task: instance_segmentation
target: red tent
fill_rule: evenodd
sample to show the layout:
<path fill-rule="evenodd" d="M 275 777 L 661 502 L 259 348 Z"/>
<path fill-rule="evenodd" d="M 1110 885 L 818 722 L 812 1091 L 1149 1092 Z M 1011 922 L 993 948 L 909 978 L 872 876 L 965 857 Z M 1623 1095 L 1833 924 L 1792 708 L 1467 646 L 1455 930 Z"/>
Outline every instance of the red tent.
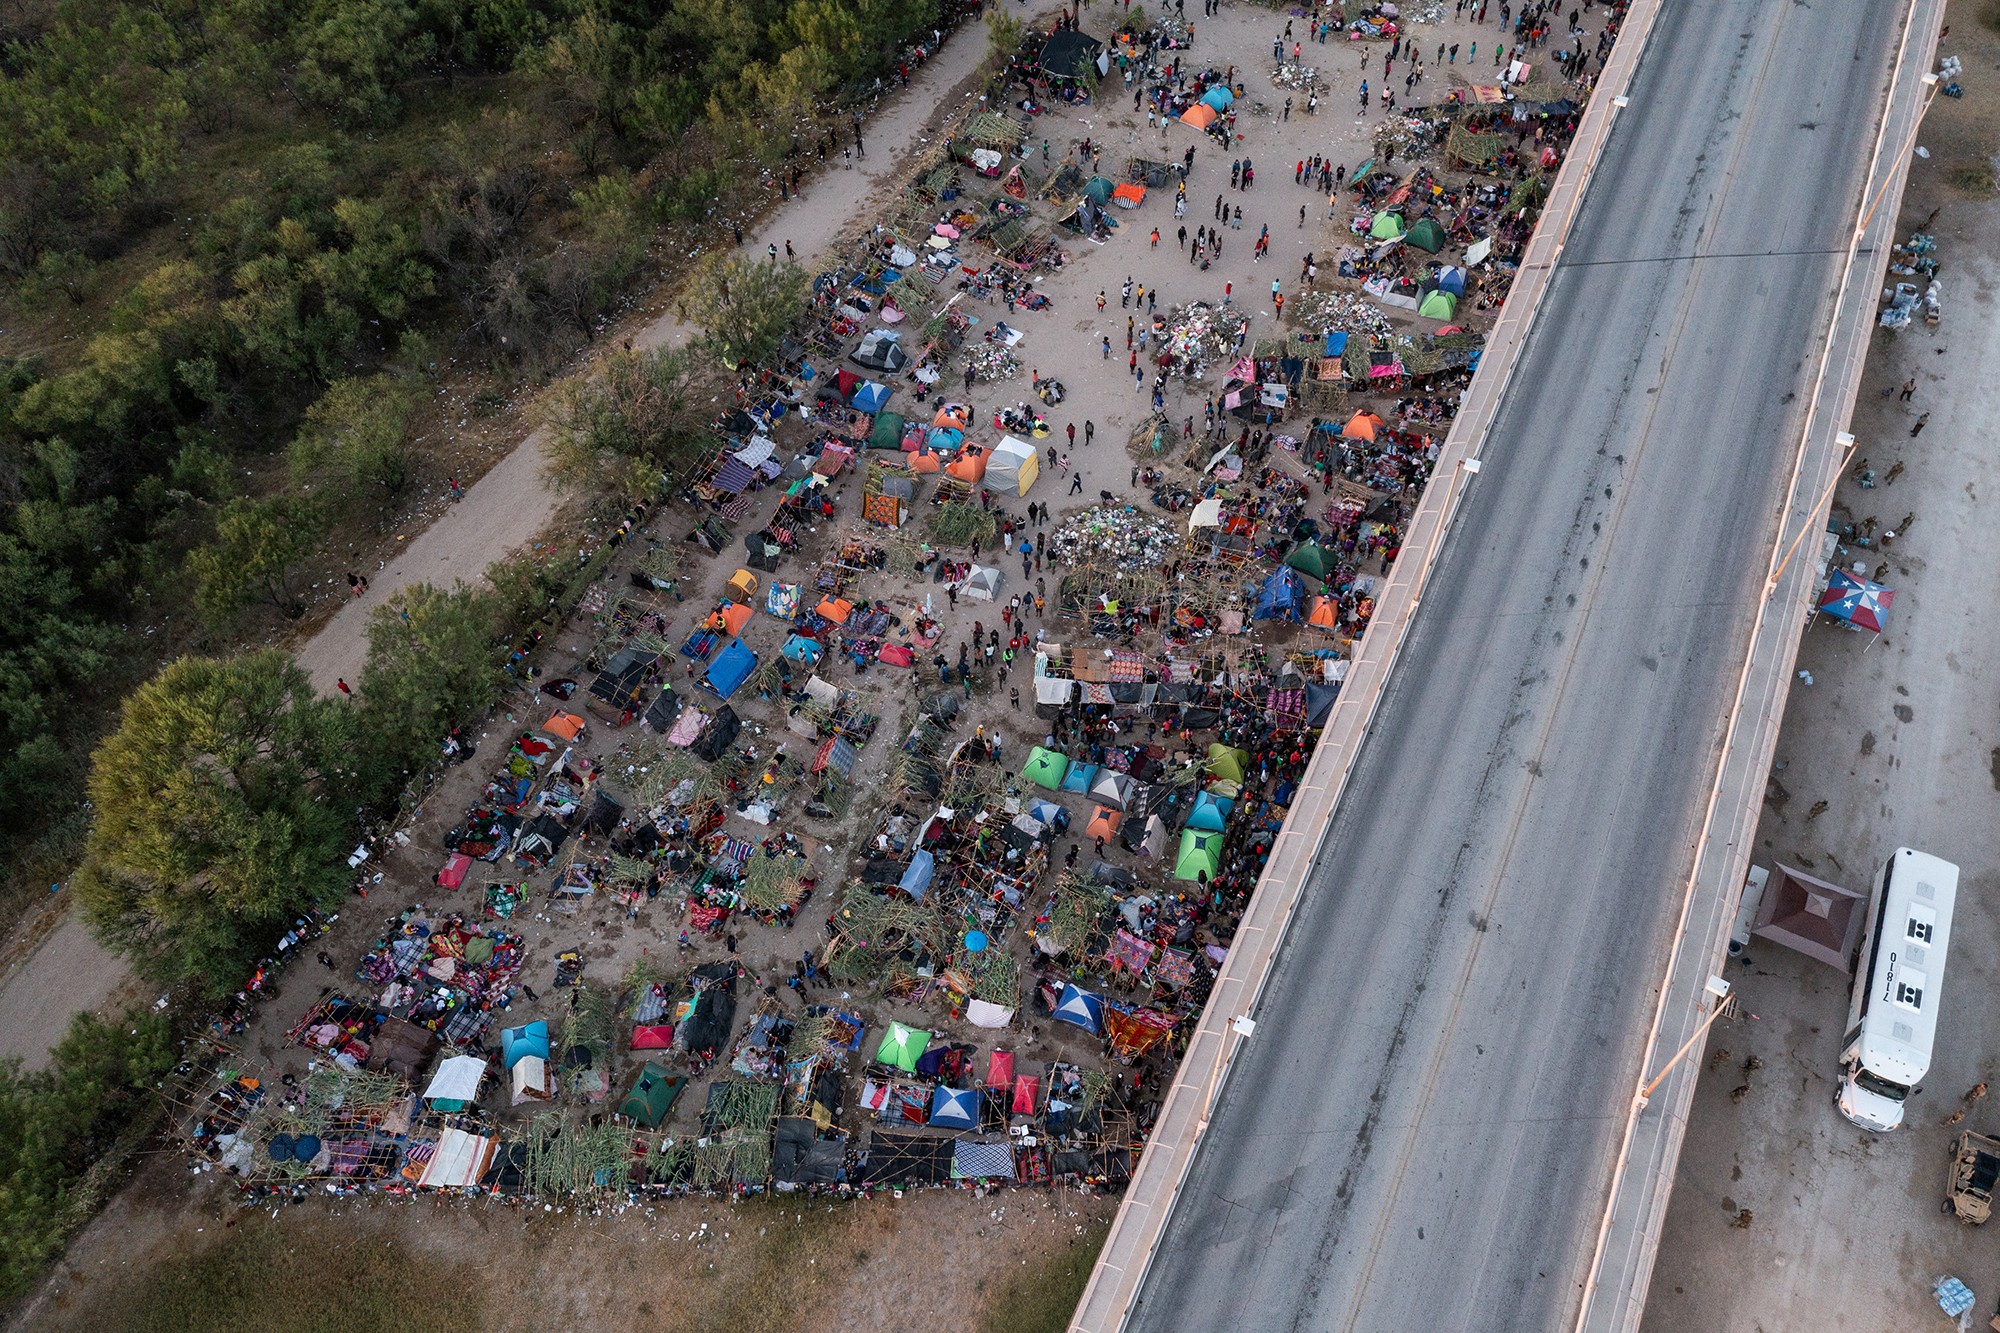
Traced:
<path fill-rule="evenodd" d="M 1026 1074 L 1015 1077 L 1012 1105 L 1012 1114 L 1034 1115 L 1037 1109 L 1039 1080 L 1035 1077 Z"/>
<path fill-rule="evenodd" d="M 673 1025 L 638 1025 L 633 1030 L 631 1048 L 635 1050 L 663 1050 L 672 1048 L 674 1033 Z"/>
<path fill-rule="evenodd" d="M 990 1054 L 986 1085 L 990 1088 L 1006 1089 L 1014 1083 L 1014 1053 L 996 1049 Z"/>

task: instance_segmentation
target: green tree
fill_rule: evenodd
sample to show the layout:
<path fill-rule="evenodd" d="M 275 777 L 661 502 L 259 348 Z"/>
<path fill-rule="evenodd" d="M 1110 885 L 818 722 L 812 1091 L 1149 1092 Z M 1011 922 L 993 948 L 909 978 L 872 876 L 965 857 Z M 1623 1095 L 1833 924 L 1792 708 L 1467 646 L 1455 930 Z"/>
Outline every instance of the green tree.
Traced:
<path fill-rule="evenodd" d="M 77 1014 L 43 1070 L 25 1074 L 16 1063 L 0 1063 L 0 1300 L 11 1301 L 21 1296 L 60 1252 L 71 1230 L 86 1216 L 92 1169 L 121 1150 L 136 1146 L 137 1136 L 153 1121 L 158 1104 L 153 1088 L 177 1059 L 166 1016 L 142 1011 L 106 1021 L 86 1012 Z"/>
<path fill-rule="evenodd" d="M 283 652 L 269 650 L 233 659 L 180 658 L 126 699 L 118 728 L 93 755 L 88 788 L 95 815 L 84 862 L 73 880 L 82 910 L 97 935 L 157 985 L 189 987 L 210 998 L 232 991 L 298 912 L 338 902 L 348 879 L 343 857 L 354 826 L 349 759 L 351 709 L 316 696 L 304 672 Z"/>
<path fill-rule="evenodd" d="M 395 86 L 433 53 L 434 37 L 419 27 L 416 8 L 405 0 L 318 0 L 293 27 L 297 63 L 292 77 L 292 93 L 302 105 L 329 110 L 349 125 L 385 125 L 394 120 L 403 107 Z"/>
<path fill-rule="evenodd" d="M 195 604 L 211 627 L 226 626 L 241 610 L 261 597 L 288 617 L 302 612 L 291 585 L 296 567 L 314 551 L 324 528 L 323 511 L 306 501 L 282 496 L 261 499 L 240 497 L 227 503 L 220 512 L 214 540 L 188 553 L 187 566 L 194 579 Z"/>
<path fill-rule="evenodd" d="M 445 734 L 476 716 L 498 698 L 505 680 L 497 598 L 461 583 L 446 591 L 424 583 L 401 589 L 371 615 L 367 631 L 370 651 L 359 682 L 359 744 L 364 766 L 364 788 L 373 798 L 388 798 L 405 779 L 434 759 Z"/>
<path fill-rule="evenodd" d="M 391 373 L 335 380 L 307 412 L 300 429 L 288 449 L 288 462 L 294 483 L 340 502 L 351 500 L 364 490 L 380 489 L 392 497 L 401 493 L 411 476 L 407 429 L 417 406 L 417 391 L 405 380 Z"/>
<path fill-rule="evenodd" d="M 644 351 L 619 351 L 607 359 L 601 376 L 573 379 L 552 391 L 545 412 L 551 430 L 550 473 L 568 485 L 615 485 L 639 494 L 652 488 L 639 479 L 657 477 L 660 472 L 677 473 L 712 454 L 713 440 L 707 429 L 713 415 L 718 370 L 699 348 L 685 346 Z"/>
<path fill-rule="evenodd" d="M 811 280 L 797 263 L 779 263 L 712 252 L 696 265 L 688 280 L 685 303 L 690 319 L 704 329 L 703 341 L 730 365 L 758 361 L 772 352 L 801 315 Z"/>

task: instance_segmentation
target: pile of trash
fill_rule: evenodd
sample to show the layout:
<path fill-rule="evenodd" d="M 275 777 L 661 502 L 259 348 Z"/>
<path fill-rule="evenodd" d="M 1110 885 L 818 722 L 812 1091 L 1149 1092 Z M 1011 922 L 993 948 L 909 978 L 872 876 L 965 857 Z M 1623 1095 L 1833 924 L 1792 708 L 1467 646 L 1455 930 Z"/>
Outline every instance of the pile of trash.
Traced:
<path fill-rule="evenodd" d="M 1122 572 L 1158 571 L 1169 563 L 1182 545 L 1173 526 L 1129 506 L 1116 508 L 1096 507 L 1065 520 L 1051 535 L 1049 551 L 1056 564 L 1073 566 L 1082 564 L 1113 565 Z"/>
<path fill-rule="evenodd" d="M 1319 335 L 1334 331 L 1358 334 L 1385 341 L 1394 337 L 1395 331 L 1380 309 L 1360 295 L 1346 291 L 1309 291 L 1295 295 L 1293 310 L 1298 326 Z"/>
<path fill-rule="evenodd" d="M 989 382 L 1014 378 L 1019 370 L 1019 363 L 1010 347 L 1000 342 L 976 342 L 965 348 L 965 364 L 978 382 Z"/>
<path fill-rule="evenodd" d="M 1326 85 L 1317 67 L 1288 61 L 1277 64 L 1270 77 L 1277 87 L 1304 92 L 1322 91 Z"/>
<path fill-rule="evenodd" d="M 1402 16 L 1402 22 L 1407 26 L 1442 23 L 1444 19 L 1444 12 L 1441 4 L 1434 3 L 1417 10 L 1405 10 Z"/>
<path fill-rule="evenodd" d="M 1167 322 L 1162 348 L 1163 355 L 1172 358 L 1171 373 L 1184 378 L 1197 379 L 1204 377 L 1212 364 L 1232 353 L 1239 335 L 1249 323 L 1247 317 L 1234 306 L 1217 307 L 1205 302 L 1194 302 L 1175 307 Z"/>

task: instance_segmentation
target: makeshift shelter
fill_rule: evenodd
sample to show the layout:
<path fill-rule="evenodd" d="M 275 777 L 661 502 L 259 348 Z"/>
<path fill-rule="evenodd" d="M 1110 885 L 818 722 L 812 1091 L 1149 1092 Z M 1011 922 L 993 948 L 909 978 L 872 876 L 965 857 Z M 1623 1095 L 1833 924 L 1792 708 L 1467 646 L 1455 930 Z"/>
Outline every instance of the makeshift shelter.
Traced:
<path fill-rule="evenodd" d="M 684 1076 L 672 1073 L 659 1064 L 649 1061 L 641 1070 L 632 1087 L 618 1105 L 616 1112 L 649 1128 L 655 1128 L 666 1120 L 687 1082 Z"/>
<path fill-rule="evenodd" d="M 977 1127 L 979 1099 L 975 1089 L 956 1089 L 941 1085 L 934 1089 L 928 1122 L 934 1127 L 969 1130 Z"/>
<path fill-rule="evenodd" d="M 1189 828 L 1183 831 L 1173 876 L 1177 880 L 1192 881 L 1200 879 L 1213 880 L 1219 867 L 1223 837 L 1222 833 Z"/>
<path fill-rule="evenodd" d="M 1065 983 L 1052 1016 L 1056 1020 L 1071 1024 L 1093 1034 L 1099 1033 L 1102 1028 L 1103 1002 L 1099 996 L 1082 990 L 1073 984 Z"/>
<path fill-rule="evenodd" d="M 1287 566 L 1280 566 L 1267 577 L 1259 588 L 1252 617 L 1259 621 L 1282 619 L 1296 621 L 1302 619 L 1305 591 L 1303 581 L 1297 571 Z"/>
<path fill-rule="evenodd" d="M 917 901 L 921 901 L 931 886 L 935 869 L 935 858 L 931 852 L 920 848 L 913 855 L 911 863 L 898 880 L 898 888 Z"/>
<path fill-rule="evenodd" d="M 711 663 L 702 683 L 713 693 L 726 700 L 741 686 L 758 664 L 758 656 L 739 639 L 734 639 Z"/>
<path fill-rule="evenodd" d="M 486 1069 L 486 1061 L 478 1056 L 453 1056 L 441 1064 L 423 1094 L 424 1100 L 439 1110 L 449 1112 L 464 1111 L 476 1100 Z"/>
<path fill-rule="evenodd" d="M 1024 777 L 1030 781 L 1049 790 L 1060 790 L 1068 767 L 1068 759 L 1064 754 L 1036 746 L 1031 751 L 1022 772 Z"/>
<path fill-rule="evenodd" d="M 930 1040 L 930 1032 L 911 1028 L 899 1022 L 891 1021 L 875 1055 L 876 1062 L 913 1073 Z"/>
<path fill-rule="evenodd" d="M 1828 586 L 1819 601 L 1818 610 L 1836 620 L 1879 634 L 1884 628 L 1887 612 L 1895 595 L 1894 590 L 1836 568 L 1830 575 Z"/>
<path fill-rule="evenodd" d="M 1431 217 L 1419 218 L 1404 236 L 1405 243 L 1431 254 L 1437 254 L 1445 248 L 1446 238 L 1443 228 Z"/>
<path fill-rule="evenodd" d="M 1101 771 L 1089 789 L 1088 794 L 1093 801 L 1119 811 L 1127 810 L 1140 792 L 1140 785 L 1127 774 L 1107 768 Z"/>
<path fill-rule="evenodd" d="M 855 391 L 850 404 L 857 410 L 871 415 L 881 411 L 886 405 L 892 393 L 891 388 L 876 381 L 865 381 Z"/>
<path fill-rule="evenodd" d="M 1867 895 L 1820 879 L 1779 863 L 1772 869 L 1750 934 L 1772 941 L 1848 973 L 1857 948 L 1866 917 Z"/>
<path fill-rule="evenodd" d="M 1044 44 L 1037 62 L 1040 72 L 1045 76 L 1066 80 L 1079 80 L 1085 77 L 1086 70 L 1096 70 L 1100 75 L 1107 69 L 1102 59 L 1103 47 L 1100 41 L 1075 29 L 1062 29 L 1050 35 Z"/>
<path fill-rule="evenodd" d="M 1306 725 L 1313 727 L 1323 726 L 1328 719 L 1338 695 L 1339 685 L 1314 682 L 1309 682 L 1305 687 Z"/>
<path fill-rule="evenodd" d="M 525 1056 L 509 1069 L 510 1105 L 518 1106 L 534 1102 L 546 1102 L 552 1100 L 554 1092 L 554 1079 L 546 1057 Z"/>
<path fill-rule="evenodd" d="M 973 564 L 961 586 L 961 594 L 970 600 L 985 601 L 994 601 L 1002 578 L 1000 569 Z"/>
<path fill-rule="evenodd" d="M 440 1135 L 429 1159 L 425 1162 L 417 1183 L 420 1188 L 467 1188 L 478 1184 L 491 1164 L 498 1145 L 498 1140 L 447 1126 Z"/>
<path fill-rule="evenodd" d="M 1434 289 L 1425 295 L 1419 307 L 1418 313 L 1421 317 L 1440 320 L 1451 320 L 1455 315 L 1457 297 L 1441 289 Z"/>
<path fill-rule="evenodd" d="M 989 488 L 1001 495 L 1026 496 L 1038 476 L 1040 463 L 1039 451 L 1031 444 L 1010 435 L 1004 437 L 993 449 L 987 463 L 985 481 Z"/>
<path fill-rule="evenodd" d="M 414 1083 L 439 1047 L 441 1041 L 435 1031 L 394 1015 L 384 1019 L 371 1037 L 364 1067 L 372 1071 L 389 1073 L 408 1082 Z"/>

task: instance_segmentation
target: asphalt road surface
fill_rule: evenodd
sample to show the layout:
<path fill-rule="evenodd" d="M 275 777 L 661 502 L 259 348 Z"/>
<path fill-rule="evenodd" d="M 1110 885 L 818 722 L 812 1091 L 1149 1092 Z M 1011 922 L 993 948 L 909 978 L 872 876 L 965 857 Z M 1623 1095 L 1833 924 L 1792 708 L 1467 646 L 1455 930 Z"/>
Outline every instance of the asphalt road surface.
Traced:
<path fill-rule="evenodd" d="M 1668 4 L 1657 23 L 1461 512 L 1262 1000 L 1132 1316 L 1139 1330 L 1566 1330 L 1574 1321 L 1724 725 L 1751 626 L 1904 20 L 1903 5 L 1734 2 Z"/>

